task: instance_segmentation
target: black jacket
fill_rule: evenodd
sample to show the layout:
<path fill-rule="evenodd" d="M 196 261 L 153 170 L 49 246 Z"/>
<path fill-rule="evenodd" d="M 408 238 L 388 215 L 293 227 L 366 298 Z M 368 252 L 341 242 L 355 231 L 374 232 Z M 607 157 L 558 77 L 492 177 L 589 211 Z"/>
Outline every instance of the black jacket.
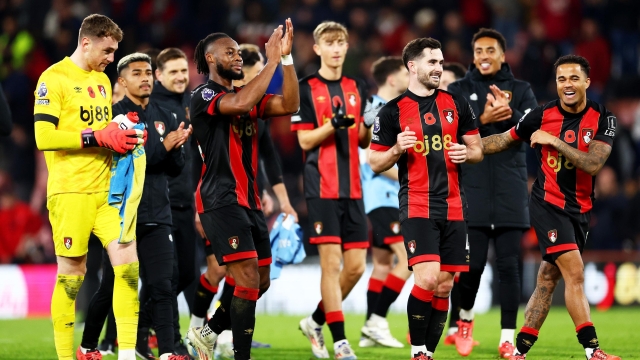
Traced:
<path fill-rule="evenodd" d="M 501 153 L 485 156 L 483 161 L 477 164 L 462 164 L 462 182 L 468 202 L 468 226 L 473 227 L 506 227 L 529 228 L 526 158 L 526 145 L 524 143 Z M 448 90 L 467 99 L 475 114 L 481 137 L 505 132 L 515 125 L 524 114 L 538 105 L 529 83 L 515 79 L 508 64 L 504 63 L 500 71 L 491 78 L 482 76 L 472 64 L 465 77 L 449 85 Z M 491 84 L 497 85 L 502 91 L 511 92 L 510 105 L 513 111 L 512 119 L 482 126 L 479 119 L 484 110 L 487 95 Z"/>
<path fill-rule="evenodd" d="M 151 101 L 145 109 L 133 103 L 126 95 L 121 101 L 113 105 L 113 116 L 130 112 L 137 112 L 141 123 L 146 125 L 148 136 L 145 146 L 146 158 L 146 167 L 145 178 L 142 196 L 138 209 L 137 224 L 161 224 L 172 225 L 171 210 L 169 200 L 169 192 L 167 176 L 178 176 L 182 170 L 185 159 L 183 147 L 167 152 L 162 142 L 167 134 L 178 128 L 178 124 L 173 114 L 169 111 L 158 106 L 155 101 Z"/>
<path fill-rule="evenodd" d="M 200 171 L 202 166 L 202 161 L 197 147 L 197 143 L 194 136 L 191 136 L 184 145 L 183 149 L 185 157 L 184 166 L 182 170 L 178 176 L 169 176 L 169 195 L 171 207 L 178 208 L 194 207 L 194 195 L 200 175 Z M 181 94 L 168 91 L 159 81 L 155 81 L 151 97 L 151 101 L 175 114 L 178 126 L 182 121 L 186 130 L 191 123 L 189 119 L 190 93 L 187 91 Z"/>

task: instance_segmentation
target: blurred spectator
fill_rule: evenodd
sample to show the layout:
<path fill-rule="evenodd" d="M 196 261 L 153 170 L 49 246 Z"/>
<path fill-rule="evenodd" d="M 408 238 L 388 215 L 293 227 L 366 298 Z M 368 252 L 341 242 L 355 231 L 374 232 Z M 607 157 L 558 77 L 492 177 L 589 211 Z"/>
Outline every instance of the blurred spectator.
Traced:
<path fill-rule="evenodd" d="M 515 37 L 518 32 L 521 18 L 521 5 L 520 1 L 514 0 L 485 0 L 491 8 L 493 14 L 492 23 L 492 27 L 504 35 L 504 36 L 507 41 L 507 48 L 513 47 L 515 43 Z"/>
<path fill-rule="evenodd" d="M 547 39 L 556 43 L 565 45 L 564 52 L 569 53 L 568 42 L 576 35 L 575 32 L 579 28 L 581 17 L 581 13 L 580 0 L 539 0 L 537 5 L 536 12 L 537 17 L 541 20 L 546 29 Z"/>
<path fill-rule="evenodd" d="M 7 14 L 2 21 L 2 33 L 0 36 L 0 63 L 2 66 L 0 73 L 0 78 L 4 79 L 11 70 L 23 70 L 25 63 L 25 58 L 34 46 L 34 40 L 27 30 L 19 28 L 16 18 L 11 14 Z"/>
<path fill-rule="evenodd" d="M 606 165 L 601 170 L 596 177 L 595 186 L 595 195 L 596 199 L 591 214 L 591 227 L 586 245 L 590 249 L 621 249 L 623 240 L 623 229 L 628 199 L 619 191 L 619 187 L 614 170 Z"/>
<path fill-rule="evenodd" d="M 529 82 L 539 102 L 544 103 L 557 97 L 555 82 L 555 77 L 553 65 L 558 57 L 558 52 L 556 46 L 550 42 L 546 40 L 546 34 L 544 26 L 541 21 L 535 19 L 529 24 L 528 31 L 528 39 L 520 65 L 519 72 L 523 79 Z M 548 85 L 553 82 L 552 86 Z"/>
<path fill-rule="evenodd" d="M 613 60 L 614 65 L 613 68 L 615 76 L 620 77 L 625 74 L 638 74 L 639 60 L 638 49 L 640 45 L 640 23 L 638 20 L 640 17 L 640 1 L 636 0 L 609 0 L 611 15 L 609 19 L 612 28 L 611 33 L 612 46 L 614 55 Z"/>
<path fill-rule="evenodd" d="M 601 102 L 604 89 L 610 75 L 611 63 L 611 55 L 607 41 L 599 32 L 598 24 L 592 19 L 586 18 L 582 20 L 580 37 L 580 41 L 576 44 L 574 53 L 585 57 L 589 62 L 591 66 L 590 76 L 591 82 L 590 86 L 587 90 L 587 96 L 591 99 L 597 102 Z"/>

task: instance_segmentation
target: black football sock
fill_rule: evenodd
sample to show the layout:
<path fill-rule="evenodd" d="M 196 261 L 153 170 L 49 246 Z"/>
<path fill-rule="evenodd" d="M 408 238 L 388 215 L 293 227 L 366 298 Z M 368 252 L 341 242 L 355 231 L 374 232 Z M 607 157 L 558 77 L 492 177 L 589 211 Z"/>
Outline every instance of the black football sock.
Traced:
<path fill-rule="evenodd" d="M 528 352 L 537 340 L 538 338 L 539 331 L 535 329 L 527 327 L 522 327 L 516 338 L 516 345 L 517 353 L 524 355 L 528 353 Z"/>
<path fill-rule="evenodd" d="M 599 344 L 595 328 L 592 322 L 587 322 L 576 327 L 577 336 L 578 340 L 583 347 L 583 348 L 587 349 L 589 348 L 594 350 L 599 348 Z"/>
<path fill-rule="evenodd" d="M 252 340 L 255 326 L 255 315 L 256 305 L 259 295 L 259 289 L 255 289 L 236 286 L 233 294 L 233 298 L 231 302 L 231 311 L 234 352 L 234 359 L 239 360 L 249 360 Z"/>
<path fill-rule="evenodd" d="M 389 274 L 386 279 L 383 287 L 378 299 L 375 309 L 373 313 L 379 316 L 387 318 L 386 317 L 389 309 L 392 304 L 397 298 L 402 290 L 402 289 L 406 281 L 391 274 Z"/>
<path fill-rule="evenodd" d="M 325 314 L 322 300 L 321 299 L 316 309 L 312 314 L 312 318 L 317 324 L 321 326 L 325 324 L 326 320 L 326 318 Z"/>
<path fill-rule="evenodd" d="M 346 339 L 344 327 L 344 316 L 342 311 L 334 311 L 332 312 L 326 313 L 327 323 L 330 329 L 334 343 Z"/>
<path fill-rule="evenodd" d="M 371 277 L 368 283 L 367 298 L 367 307 L 366 320 L 368 320 L 375 309 L 378 301 L 379 296 L 383 288 L 384 282 L 381 280 Z"/>
<path fill-rule="evenodd" d="M 217 334 L 219 334 L 223 331 L 229 329 L 231 325 L 231 316 L 230 312 L 231 304 L 235 287 L 235 282 L 231 281 L 227 278 L 224 285 L 219 301 L 220 301 L 220 306 L 216 310 L 214 314 L 208 322 L 208 327 L 212 330 Z"/>
<path fill-rule="evenodd" d="M 202 274 L 199 282 L 197 286 L 193 302 L 192 314 L 197 317 L 202 318 L 206 318 L 208 310 L 215 295 L 218 291 L 218 286 L 213 286 L 209 283 L 204 274 Z"/>
<path fill-rule="evenodd" d="M 434 296 L 432 300 L 432 309 L 428 324 L 426 340 L 425 342 L 427 350 L 434 353 L 441 337 L 447 320 L 449 305 L 449 298 L 438 297 Z"/>
<path fill-rule="evenodd" d="M 420 346 L 425 345 L 425 341 L 427 332 L 428 324 L 432 309 L 432 300 L 434 292 L 429 290 L 426 290 L 414 285 L 407 303 L 407 311 L 410 337 L 412 346 Z"/>

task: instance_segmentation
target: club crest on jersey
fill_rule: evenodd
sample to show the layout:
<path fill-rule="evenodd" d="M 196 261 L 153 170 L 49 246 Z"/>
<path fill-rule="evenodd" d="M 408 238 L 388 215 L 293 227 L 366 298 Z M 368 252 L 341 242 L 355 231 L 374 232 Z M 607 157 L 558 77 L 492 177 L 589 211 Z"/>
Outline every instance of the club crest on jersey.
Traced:
<path fill-rule="evenodd" d="M 502 92 L 504 93 L 508 103 L 512 100 L 513 95 L 511 91 L 503 90 Z"/>
<path fill-rule="evenodd" d="M 215 96 L 215 92 L 211 89 L 207 88 L 204 88 L 201 93 L 202 97 L 204 101 L 209 101 Z"/>
<path fill-rule="evenodd" d="M 582 138 L 585 144 L 589 144 L 592 141 L 594 132 L 593 129 L 588 129 L 586 128 L 582 130 Z"/>
<path fill-rule="evenodd" d="M 87 89 L 90 97 L 93 98 L 95 98 L 95 93 L 91 86 L 90 85 Z"/>
<path fill-rule="evenodd" d="M 46 96 L 48 92 L 45 82 L 42 82 L 39 86 L 37 93 L 39 97 L 44 97 Z"/>
<path fill-rule="evenodd" d="M 416 241 L 414 240 L 412 240 L 408 242 L 408 246 L 407 244 L 409 250 L 412 254 L 415 253 L 416 249 Z"/>
<path fill-rule="evenodd" d="M 556 229 L 554 229 L 549 231 L 548 232 L 548 236 L 549 240 L 553 243 L 555 243 L 558 237 L 558 233 Z"/>
<path fill-rule="evenodd" d="M 234 250 L 238 248 L 239 244 L 239 240 L 238 236 L 233 236 L 228 239 L 229 244 Z"/>
<path fill-rule="evenodd" d="M 107 93 L 106 95 L 106 91 L 104 87 L 105 86 L 99 85 L 98 84 L 98 89 L 100 93 L 103 97 L 104 98 L 106 99 Z"/>
<path fill-rule="evenodd" d="M 393 233 L 397 235 L 398 234 L 400 233 L 400 223 L 399 221 L 395 221 L 390 223 L 390 228 Z"/>
<path fill-rule="evenodd" d="M 166 128 L 164 122 L 159 121 L 155 121 L 154 124 L 157 131 L 161 136 L 163 136 L 166 130 Z"/>
<path fill-rule="evenodd" d="M 72 238 L 70 237 L 64 237 L 64 238 L 63 242 L 65 247 L 69 250 L 72 246 Z"/>
<path fill-rule="evenodd" d="M 322 222 L 315 222 L 314 224 L 314 228 L 315 232 L 319 235 L 321 234 L 323 230 L 323 226 Z"/>
<path fill-rule="evenodd" d="M 564 137 L 564 141 L 569 144 L 573 143 L 576 139 L 575 132 L 572 130 L 567 130 L 565 133 Z"/>
<path fill-rule="evenodd" d="M 451 124 L 453 123 L 454 119 L 454 111 L 451 109 L 444 109 L 443 112 L 444 118 Z"/>
<path fill-rule="evenodd" d="M 348 100 L 351 106 L 354 107 L 357 105 L 357 99 L 355 94 L 353 93 L 348 93 L 347 96 L 348 96 Z"/>

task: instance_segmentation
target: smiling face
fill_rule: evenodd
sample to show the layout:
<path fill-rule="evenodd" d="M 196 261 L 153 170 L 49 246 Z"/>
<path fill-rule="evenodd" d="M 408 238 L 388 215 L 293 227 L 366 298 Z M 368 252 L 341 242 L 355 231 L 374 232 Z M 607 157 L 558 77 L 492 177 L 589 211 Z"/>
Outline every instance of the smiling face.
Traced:
<path fill-rule="evenodd" d="M 159 82 L 168 90 L 175 93 L 184 93 L 189 83 L 189 75 L 187 58 L 176 58 L 171 60 L 166 61 L 161 70 L 160 68 L 156 69 L 156 75 Z"/>
<path fill-rule="evenodd" d="M 137 61 L 129 64 L 121 73 L 119 80 L 119 82 L 124 89 L 127 96 L 142 99 L 147 98 L 151 95 L 153 79 L 151 64 L 144 61 Z"/>
<path fill-rule="evenodd" d="M 556 72 L 556 82 L 558 95 L 563 105 L 570 109 L 576 109 L 586 102 L 586 90 L 590 84 L 590 80 L 582 70 L 580 64 L 567 63 L 558 66 Z"/>
<path fill-rule="evenodd" d="M 90 69 L 97 72 L 104 72 L 106 66 L 114 61 L 114 54 L 118 47 L 118 43 L 113 37 L 104 37 L 100 38 L 94 37 L 83 37 L 80 41 L 84 58 L 89 68 Z"/>
<path fill-rule="evenodd" d="M 441 49 L 437 49 L 425 48 L 421 57 L 408 62 L 409 68 L 412 76 L 415 76 L 422 85 L 429 90 L 437 89 L 439 86 L 443 70 L 444 58 Z"/>
<path fill-rule="evenodd" d="M 474 64 L 483 76 L 494 76 L 501 68 L 502 63 L 504 63 L 505 59 L 504 51 L 501 48 L 498 40 L 488 37 L 481 37 L 474 42 Z"/>
<path fill-rule="evenodd" d="M 230 38 L 226 37 L 217 40 L 210 44 L 207 53 L 204 55 L 207 56 L 209 61 L 213 60 L 217 74 L 224 79 L 231 81 L 232 80 L 239 80 L 243 79 L 244 75 L 242 70 L 243 62 L 237 42 Z"/>

